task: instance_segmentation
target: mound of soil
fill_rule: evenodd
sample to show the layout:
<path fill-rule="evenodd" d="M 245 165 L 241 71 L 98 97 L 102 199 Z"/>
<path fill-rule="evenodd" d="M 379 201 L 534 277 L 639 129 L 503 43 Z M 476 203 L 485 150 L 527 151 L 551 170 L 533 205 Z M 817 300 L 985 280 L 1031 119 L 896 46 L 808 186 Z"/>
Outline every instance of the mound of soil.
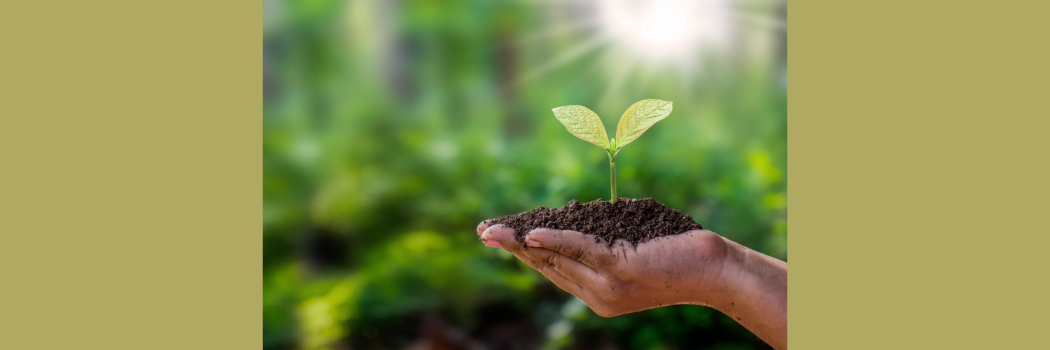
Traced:
<path fill-rule="evenodd" d="M 599 199 L 591 202 L 581 204 L 575 199 L 562 208 L 541 207 L 531 211 L 499 218 L 491 220 L 491 225 L 502 224 L 515 230 L 516 240 L 524 245 L 524 236 L 530 231 L 536 228 L 548 228 L 564 230 L 572 230 L 595 236 L 596 243 L 604 241 L 611 245 L 617 239 L 623 239 L 635 246 L 640 243 L 663 236 L 680 234 L 692 230 L 703 229 L 702 225 L 695 222 L 690 216 L 669 208 L 651 198 L 637 199 L 620 198 L 616 203 Z"/>

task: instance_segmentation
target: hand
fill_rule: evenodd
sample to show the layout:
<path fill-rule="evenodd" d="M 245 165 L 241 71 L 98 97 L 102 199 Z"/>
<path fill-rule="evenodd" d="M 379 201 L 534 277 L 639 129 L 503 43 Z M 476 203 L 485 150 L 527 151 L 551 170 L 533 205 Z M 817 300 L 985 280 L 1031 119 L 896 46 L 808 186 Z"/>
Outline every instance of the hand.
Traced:
<path fill-rule="evenodd" d="M 487 220 L 479 225 L 477 231 L 485 245 L 505 249 L 541 273 L 562 289 L 581 299 L 599 316 L 609 317 L 672 304 L 694 304 L 712 307 L 732 317 L 778 350 L 786 348 L 786 263 L 758 253 L 706 230 L 696 230 L 643 242 L 636 247 L 625 241 L 596 242 L 594 237 L 576 231 L 537 228 L 525 235 L 527 249 L 514 239 L 514 229 L 501 225 L 489 226 Z"/>
<path fill-rule="evenodd" d="M 596 242 L 594 237 L 575 231 L 540 228 L 532 231 L 526 236 L 527 249 L 514 239 L 514 229 L 501 225 L 489 226 L 483 222 L 477 230 L 487 246 L 502 247 L 544 275 L 561 288 L 584 301 L 600 316 L 609 317 L 671 304 L 696 304 L 707 305 L 705 298 L 713 295 L 712 284 L 720 274 L 725 260 L 727 245 L 724 239 L 710 231 L 696 230 L 677 235 L 659 238 L 634 246 L 619 239 L 611 245 L 605 242 Z"/>

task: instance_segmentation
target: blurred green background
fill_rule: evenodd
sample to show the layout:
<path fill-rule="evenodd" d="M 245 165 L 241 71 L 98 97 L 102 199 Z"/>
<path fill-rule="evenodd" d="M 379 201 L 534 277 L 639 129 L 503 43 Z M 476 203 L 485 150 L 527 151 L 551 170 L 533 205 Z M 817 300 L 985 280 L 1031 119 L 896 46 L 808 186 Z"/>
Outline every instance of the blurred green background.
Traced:
<path fill-rule="evenodd" d="M 264 0 L 264 188 L 263 347 L 271 349 L 692 349 L 700 348 L 741 349 L 768 347 L 733 320 L 702 306 L 672 306 L 611 318 L 599 318 L 582 303 L 503 251 L 482 246 L 473 230 L 480 221 L 545 206 L 560 207 L 572 199 L 588 201 L 609 196 L 608 162 L 604 151 L 570 135 L 554 117 L 551 108 L 579 103 L 600 114 L 611 136 L 621 114 L 631 103 L 648 97 L 674 101 L 674 112 L 618 154 L 618 193 L 623 197 L 652 197 L 730 239 L 786 261 L 786 12 L 782 1 L 414 1 Z"/>

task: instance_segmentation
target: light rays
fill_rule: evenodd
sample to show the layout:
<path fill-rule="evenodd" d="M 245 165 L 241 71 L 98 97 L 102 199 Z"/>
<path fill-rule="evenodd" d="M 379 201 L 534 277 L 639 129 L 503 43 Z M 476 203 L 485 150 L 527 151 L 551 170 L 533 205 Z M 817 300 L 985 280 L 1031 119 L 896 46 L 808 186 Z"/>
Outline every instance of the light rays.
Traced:
<path fill-rule="evenodd" d="M 599 48 L 603 44 L 609 41 L 612 38 L 608 36 L 596 36 L 581 44 L 577 45 L 571 50 L 555 57 L 546 63 L 522 75 L 517 84 L 521 84 L 567 64 L 571 62 L 575 59 L 587 53 Z"/>
<path fill-rule="evenodd" d="M 786 20 L 770 13 L 785 3 L 780 0 L 652 0 L 646 1 L 618 0 L 577 0 L 562 2 L 542 2 L 554 15 L 556 25 L 547 30 L 527 36 L 519 43 L 524 46 L 541 45 L 570 36 L 578 37 L 580 41 L 569 49 L 542 61 L 518 79 L 517 84 L 528 82 L 552 73 L 590 53 L 600 49 L 605 51 L 594 61 L 604 67 L 603 78 L 607 83 L 598 99 L 603 103 L 614 96 L 627 85 L 640 87 L 650 83 L 653 75 L 670 72 L 686 87 L 703 78 L 708 59 L 718 60 L 733 65 L 733 46 L 749 33 L 772 35 L 773 31 L 786 30 Z M 570 72 L 579 76 L 589 70 Z"/>
<path fill-rule="evenodd" d="M 598 105 L 604 105 L 620 91 L 622 87 L 634 71 L 634 69 L 640 61 L 635 58 L 627 60 L 627 63 L 612 69 L 614 73 L 601 96 L 598 100 Z"/>

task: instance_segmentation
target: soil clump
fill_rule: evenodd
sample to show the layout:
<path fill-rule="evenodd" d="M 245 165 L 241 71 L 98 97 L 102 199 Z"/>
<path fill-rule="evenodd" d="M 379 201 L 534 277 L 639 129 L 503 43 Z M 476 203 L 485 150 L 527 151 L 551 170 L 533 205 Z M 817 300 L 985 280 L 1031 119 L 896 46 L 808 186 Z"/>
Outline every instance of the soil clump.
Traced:
<path fill-rule="evenodd" d="M 680 234 L 692 230 L 703 229 L 702 225 L 695 222 L 690 216 L 669 208 L 651 198 L 638 199 L 620 198 L 616 203 L 600 199 L 586 203 L 580 203 L 574 199 L 565 206 L 560 208 L 541 207 L 531 211 L 503 217 L 491 220 L 490 225 L 501 224 L 515 229 L 515 239 L 524 245 L 524 238 L 527 233 L 536 228 L 547 228 L 563 230 L 572 230 L 595 236 L 596 242 L 605 242 L 611 245 L 617 239 L 623 239 L 634 246 L 657 237 Z"/>

